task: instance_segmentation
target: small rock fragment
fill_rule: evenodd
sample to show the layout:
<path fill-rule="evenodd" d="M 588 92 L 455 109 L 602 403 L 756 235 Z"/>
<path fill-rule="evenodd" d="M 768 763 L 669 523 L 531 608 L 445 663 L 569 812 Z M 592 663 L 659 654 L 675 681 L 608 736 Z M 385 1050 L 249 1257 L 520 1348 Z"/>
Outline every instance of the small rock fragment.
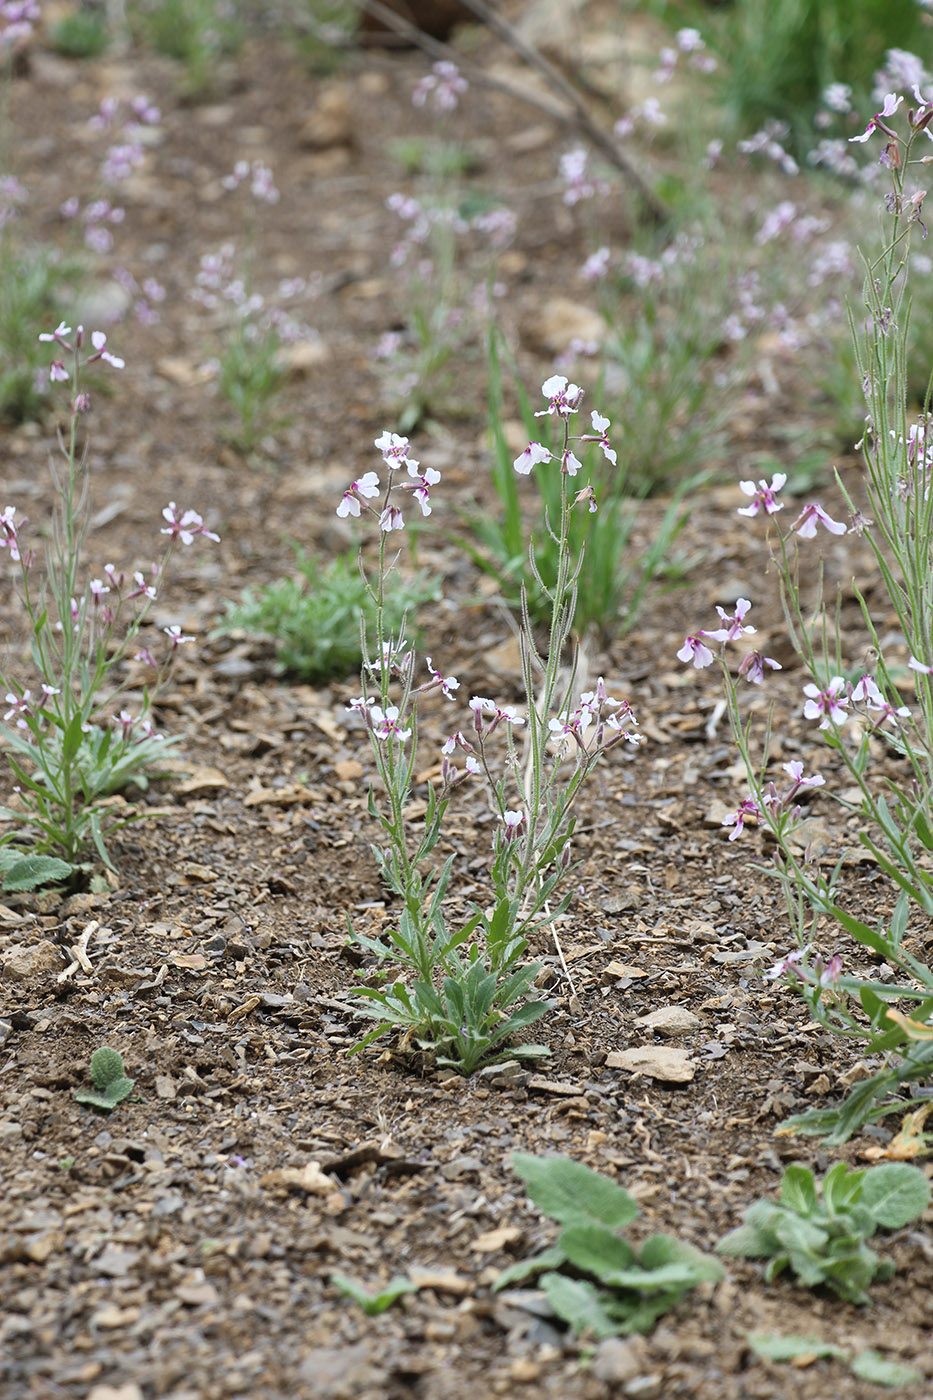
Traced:
<path fill-rule="evenodd" d="M 10 979 L 21 980 L 41 974 L 59 970 L 62 965 L 62 955 L 57 946 L 49 940 L 41 940 L 38 944 L 31 945 L 15 944 L 3 956 L 3 971 Z"/>
<path fill-rule="evenodd" d="M 606 1063 L 609 1068 L 620 1069 L 633 1074 L 642 1074 L 661 1081 L 673 1083 L 689 1083 L 694 1077 L 697 1068 L 686 1050 L 665 1046 L 643 1046 L 617 1052 L 611 1052 L 607 1057 Z"/>
<path fill-rule="evenodd" d="M 660 1008 L 642 1017 L 636 1019 L 635 1024 L 665 1036 L 674 1036 L 688 1033 L 697 1030 L 701 1024 L 699 1017 L 685 1008 L 674 1005 Z"/>
<path fill-rule="evenodd" d="M 590 1368 L 591 1374 L 598 1380 L 614 1385 L 623 1384 L 633 1379 L 641 1371 L 645 1357 L 645 1347 L 640 1338 L 625 1340 L 618 1337 L 610 1337 L 602 1340 L 596 1348 Z"/>

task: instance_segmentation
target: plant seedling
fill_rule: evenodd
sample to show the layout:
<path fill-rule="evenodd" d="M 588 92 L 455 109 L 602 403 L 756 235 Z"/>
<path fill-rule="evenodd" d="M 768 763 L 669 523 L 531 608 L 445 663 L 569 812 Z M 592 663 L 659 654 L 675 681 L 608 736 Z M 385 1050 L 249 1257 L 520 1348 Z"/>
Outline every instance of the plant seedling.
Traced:
<path fill-rule="evenodd" d="M 371 1317 L 379 1316 L 406 1294 L 417 1291 L 417 1285 L 405 1276 L 394 1276 L 379 1293 L 372 1294 L 355 1281 L 340 1273 L 335 1273 L 331 1275 L 331 1283 L 343 1294 L 349 1297 L 361 1307 L 366 1316 Z"/>
<path fill-rule="evenodd" d="M 737 1256 L 768 1258 L 764 1277 L 770 1282 L 788 1267 L 806 1287 L 827 1286 L 844 1299 L 860 1305 L 871 1301 L 866 1289 L 875 1279 L 889 1279 L 896 1269 L 892 1260 L 879 1258 L 865 1243 L 880 1228 L 897 1229 L 923 1214 L 931 1199 L 930 1183 L 921 1169 L 904 1163 L 890 1163 L 855 1171 L 840 1161 L 826 1175 L 819 1191 L 812 1170 L 798 1163 L 785 1169 L 778 1202 L 759 1200 L 747 1210 L 744 1224 L 726 1235 L 717 1245 L 717 1253 Z"/>
<path fill-rule="evenodd" d="M 554 1245 L 504 1271 L 494 1285 L 496 1291 L 534 1274 L 554 1311 L 577 1334 L 590 1334 L 598 1339 L 636 1332 L 648 1333 L 660 1317 L 674 1308 L 689 1290 L 702 1282 L 717 1282 L 725 1273 L 718 1261 L 673 1236 L 653 1234 L 638 1251 L 618 1233 L 640 1214 L 638 1204 L 622 1187 L 584 1165 L 562 1156 L 539 1158 L 515 1152 L 512 1165 L 525 1182 L 527 1193 L 538 1208 L 564 1226 Z"/>
<path fill-rule="evenodd" d="M 855 1376 L 873 1383 L 892 1387 L 917 1383 L 923 1378 L 919 1371 L 901 1362 L 889 1360 L 873 1349 L 865 1349 L 850 1355 L 841 1347 L 812 1336 L 748 1333 L 747 1338 L 748 1344 L 756 1355 L 766 1360 L 804 1365 L 818 1359 L 836 1359 L 848 1365 Z"/>
<path fill-rule="evenodd" d="M 125 1076 L 122 1056 L 114 1048 L 100 1046 L 92 1055 L 90 1063 L 91 1078 L 95 1087 L 91 1089 L 79 1089 L 74 1091 L 75 1101 L 104 1112 L 110 1112 L 132 1092 L 135 1081 Z"/>

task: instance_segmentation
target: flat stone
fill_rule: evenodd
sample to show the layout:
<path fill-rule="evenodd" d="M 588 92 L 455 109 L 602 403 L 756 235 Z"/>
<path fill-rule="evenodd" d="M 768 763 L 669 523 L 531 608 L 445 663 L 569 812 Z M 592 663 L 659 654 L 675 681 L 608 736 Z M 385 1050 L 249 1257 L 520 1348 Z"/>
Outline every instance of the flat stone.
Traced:
<path fill-rule="evenodd" d="M 666 1036 L 676 1036 L 697 1030 L 701 1024 L 700 1018 L 685 1008 L 674 1005 L 660 1008 L 635 1020 L 636 1025 Z"/>
<path fill-rule="evenodd" d="M 686 1050 L 665 1046 L 645 1046 L 609 1053 L 606 1063 L 609 1068 L 619 1069 L 634 1074 L 642 1074 L 660 1081 L 672 1083 L 687 1083 L 693 1080 L 697 1068 Z"/>
<path fill-rule="evenodd" d="M 10 979 L 23 980 L 33 976 L 59 970 L 62 966 L 62 959 L 60 951 L 56 945 L 48 940 L 42 940 L 33 946 L 18 944 L 10 948 L 3 956 L 3 971 Z"/>

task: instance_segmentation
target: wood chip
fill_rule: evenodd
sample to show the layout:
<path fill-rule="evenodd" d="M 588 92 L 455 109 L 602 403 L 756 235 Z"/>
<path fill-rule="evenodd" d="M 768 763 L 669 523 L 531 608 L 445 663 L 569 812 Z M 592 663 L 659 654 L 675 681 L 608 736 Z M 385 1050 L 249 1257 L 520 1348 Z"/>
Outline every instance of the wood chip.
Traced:
<path fill-rule="evenodd" d="M 249 997 L 242 1003 L 233 1009 L 228 1016 L 227 1020 L 230 1025 L 234 1024 L 257 1008 L 261 1004 L 262 996 L 254 994 Z"/>
<path fill-rule="evenodd" d="M 505 1248 L 521 1239 L 523 1231 L 518 1227 L 504 1225 L 480 1235 L 472 1242 L 470 1247 L 473 1252 L 482 1254 L 499 1252 Z"/>
<path fill-rule="evenodd" d="M 436 1270 L 412 1265 L 408 1270 L 409 1277 L 419 1290 L 429 1289 L 462 1297 L 473 1290 L 473 1282 L 451 1271 Z"/>
<path fill-rule="evenodd" d="M 312 1160 L 301 1167 L 288 1167 L 272 1170 L 260 1176 L 260 1186 L 272 1189 L 297 1190 L 316 1195 L 331 1195 L 335 1190 L 337 1183 L 322 1171 L 318 1162 Z"/>

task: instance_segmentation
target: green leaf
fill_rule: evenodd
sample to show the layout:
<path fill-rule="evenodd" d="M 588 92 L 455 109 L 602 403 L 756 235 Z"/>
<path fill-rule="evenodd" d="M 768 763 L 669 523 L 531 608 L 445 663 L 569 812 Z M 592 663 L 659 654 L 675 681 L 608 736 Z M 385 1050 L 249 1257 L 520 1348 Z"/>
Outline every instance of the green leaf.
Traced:
<path fill-rule="evenodd" d="M 501 1273 L 492 1286 L 492 1291 L 497 1292 L 517 1282 L 521 1282 L 533 1274 L 546 1270 L 558 1269 L 566 1260 L 563 1250 L 556 1245 L 526 1259 L 515 1263 Z"/>
<path fill-rule="evenodd" d="M 923 1214 L 931 1200 L 931 1185 L 922 1169 L 903 1163 L 888 1163 L 871 1168 L 865 1173 L 860 1203 L 869 1210 L 878 1224 L 888 1229 L 898 1229 Z"/>
<path fill-rule="evenodd" d="M 132 1092 L 135 1081 L 124 1077 L 111 1081 L 105 1089 L 76 1089 L 73 1094 L 74 1099 L 78 1102 L 105 1112 L 110 1112 Z"/>
<path fill-rule="evenodd" d="M 745 1338 L 752 1350 L 761 1358 L 778 1362 L 792 1361 L 798 1357 L 809 1357 L 845 1359 L 846 1353 L 841 1347 L 812 1336 L 794 1335 L 783 1335 L 764 1333 L 748 1333 Z"/>
<path fill-rule="evenodd" d="M 581 1223 L 595 1221 L 614 1229 L 624 1228 L 639 1215 L 639 1207 L 629 1193 L 610 1179 L 565 1156 L 538 1157 L 516 1152 L 512 1158 L 515 1171 L 524 1180 L 529 1197 L 542 1212 L 562 1224 Z"/>
<path fill-rule="evenodd" d="M 652 1270 L 675 1264 L 688 1266 L 692 1274 L 691 1285 L 701 1282 L 717 1282 L 725 1276 L 725 1269 L 713 1256 L 678 1238 L 664 1234 L 650 1236 L 643 1244 L 639 1258 L 643 1268 Z"/>
<path fill-rule="evenodd" d="M 598 1339 L 617 1335 L 622 1329 L 621 1324 L 612 1317 L 606 1307 L 610 1297 L 588 1282 L 569 1278 L 559 1273 L 547 1273 L 540 1279 L 540 1287 L 557 1316 L 567 1323 L 576 1335 L 591 1334 Z"/>
<path fill-rule="evenodd" d="M 787 1211 L 782 1211 L 774 1219 L 774 1231 L 779 1243 L 790 1252 L 798 1252 L 804 1254 L 817 1253 L 825 1247 L 828 1237 L 826 1230 L 820 1228 L 812 1222 Z"/>
<path fill-rule="evenodd" d="M 4 871 L 1 889 L 12 892 L 31 891 L 45 885 L 62 882 L 70 877 L 75 867 L 67 862 L 47 855 L 24 855 L 11 851 L 1 850 L 0 855 L 0 870 Z"/>
<path fill-rule="evenodd" d="M 128 1097 L 133 1089 L 135 1080 L 127 1077 L 123 1077 L 110 1081 L 102 1093 L 109 1105 L 114 1106 Z"/>
<path fill-rule="evenodd" d="M 800 1164 L 793 1164 L 786 1169 L 782 1178 L 780 1190 L 780 1202 L 804 1217 L 818 1214 L 820 1207 L 813 1172 L 807 1167 Z"/>
<path fill-rule="evenodd" d="M 861 1379 L 877 1384 L 892 1386 L 910 1385 L 920 1382 L 923 1378 L 923 1374 L 914 1368 L 899 1362 L 888 1360 L 875 1350 L 865 1349 L 852 1357 L 849 1364 L 854 1375 Z"/>
<path fill-rule="evenodd" d="M 755 1225 L 746 1220 L 744 1225 L 739 1225 L 722 1237 L 716 1248 L 716 1254 L 729 1254 L 740 1259 L 761 1259 L 772 1252 L 776 1242 L 772 1231 L 765 1231 L 761 1225 Z"/>
<path fill-rule="evenodd" d="M 62 768 L 67 767 L 72 763 L 81 747 L 84 736 L 82 715 L 79 710 L 73 716 L 62 738 Z"/>
<path fill-rule="evenodd" d="M 367 1316 L 373 1317 L 382 1314 L 402 1296 L 417 1291 L 417 1286 L 405 1276 L 394 1276 L 380 1292 L 372 1294 L 361 1285 L 348 1277 L 339 1273 L 332 1273 L 330 1281 L 340 1292 L 349 1297 L 359 1305 Z"/>
<path fill-rule="evenodd" d="M 824 1205 L 831 1214 L 837 1215 L 850 1209 L 862 1196 L 864 1179 L 866 1174 L 864 1170 L 850 1170 L 846 1162 L 838 1162 L 826 1175 L 822 1184 L 822 1192 Z"/>
<path fill-rule="evenodd" d="M 635 1252 L 629 1244 L 606 1227 L 595 1224 L 570 1225 L 562 1231 L 558 1239 L 558 1246 L 575 1268 L 594 1275 L 602 1284 L 619 1287 L 638 1287 L 629 1278 L 630 1273 L 639 1273 Z"/>

